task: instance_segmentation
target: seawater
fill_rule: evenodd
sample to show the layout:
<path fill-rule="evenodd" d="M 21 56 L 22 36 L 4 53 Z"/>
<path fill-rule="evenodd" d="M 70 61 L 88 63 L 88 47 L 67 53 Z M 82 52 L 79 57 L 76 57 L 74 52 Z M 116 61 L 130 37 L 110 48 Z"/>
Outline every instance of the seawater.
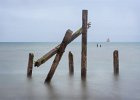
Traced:
<path fill-rule="evenodd" d="M 36 60 L 60 43 L 0 43 L 0 100 L 140 100 L 140 43 L 98 43 L 98 44 L 103 46 L 98 48 L 96 43 L 88 43 L 87 50 L 87 80 L 84 82 L 81 81 L 81 43 L 73 43 L 68 45 L 52 79 L 51 84 L 47 85 L 44 84 L 44 81 L 49 71 L 54 58 L 53 57 L 45 63 L 38 68 L 34 67 L 33 72 L 32 79 L 27 79 L 26 75 L 28 62 L 28 56 L 30 52 L 35 54 L 34 60 Z M 119 63 L 120 71 L 118 76 L 113 74 L 113 51 L 118 49 L 119 53 Z M 68 54 L 70 50 L 74 56 L 74 76 L 72 77 L 69 76 L 68 61 Z"/>

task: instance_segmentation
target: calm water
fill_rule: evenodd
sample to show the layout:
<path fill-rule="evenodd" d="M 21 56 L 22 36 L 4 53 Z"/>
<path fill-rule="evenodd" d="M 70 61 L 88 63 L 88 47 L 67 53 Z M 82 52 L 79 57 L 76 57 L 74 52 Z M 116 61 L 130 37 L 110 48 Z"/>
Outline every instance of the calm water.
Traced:
<path fill-rule="evenodd" d="M 88 43 L 88 58 L 87 81 L 82 83 L 80 75 L 81 55 L 81 47 L 80 43 L 74 43 L 69 45 L 66 50 L 59 65 L 53 78 L 50 85 L 44 85 L 44 81 L 47 75 L 51 65 L 54 57 L 44 64 L 38 68 L 34 67 L 33 72 L 33 76 L 31 80 L 26 79 L 26 72 L 28 61 L 28 53 L 32 52 L 35 56 L 35 61 L 40 57 L 46 53 L 52 48 L 59 43 L 0 43 L 0 100 L 140 100 L 140 43 L 100 43 L 103 47 L 96 47 L 96 43 Z M 120 72 L 118 76 L 113 75 L 113 63 L 112 54 L 115 49 L 119 50 L 120 68 Z M 68 68 L 68 51 L 72 51 L 74 58 L 74 67 L 75 72 L 73 77 L 69 77 Z"/>

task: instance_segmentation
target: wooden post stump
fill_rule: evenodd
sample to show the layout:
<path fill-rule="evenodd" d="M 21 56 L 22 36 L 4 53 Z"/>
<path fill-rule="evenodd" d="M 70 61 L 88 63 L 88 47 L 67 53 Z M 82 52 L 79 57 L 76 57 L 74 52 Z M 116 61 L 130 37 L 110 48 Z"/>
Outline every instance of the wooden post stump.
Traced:
<path fill-rule="evenodd" d="M 62 42 L 61 41 L 60 48 L 58 50 L 52 65 L 50 70 L 46 78 L 44 83 L 49 83 L 50 82 L 52 78 L 59 63 L 64 52 L 69 40 L 71 39 L 72 31 L 71 30 L 67 30 Z"/>
<path fill-rule="evenodd" d="M 114 70 L 114 74 L 118 74 L 119 72 L 119 61 L 118 50 L 115 50 L 113 53 L 113 58 Z"/>
<path fill-rule="evenodd" d="M 74 73 L 74 68 L 73 59 L 73 55 L 70 51 L 69 53 L 69 57 L 68 55 L 69 61 L 69 74 L 71 77 Z"/>
<path fill-rule="evenodd" d="M 87 10 L 83 10 L 82 13 L 82 46 L 81 59 L 81 79 L 84 80 L 86 79 L 86 75 L 87 63 L 87 23 L 88 17 L 87 19 L 88 15 L 88 11 Z"/>
<path fill-rule="evenodd" d="M 27 69 L 27 76 L 28 78 L 32 77 L 33 62 L 34 54 L 33 53 L 29 53 L 28 68 Z"/>

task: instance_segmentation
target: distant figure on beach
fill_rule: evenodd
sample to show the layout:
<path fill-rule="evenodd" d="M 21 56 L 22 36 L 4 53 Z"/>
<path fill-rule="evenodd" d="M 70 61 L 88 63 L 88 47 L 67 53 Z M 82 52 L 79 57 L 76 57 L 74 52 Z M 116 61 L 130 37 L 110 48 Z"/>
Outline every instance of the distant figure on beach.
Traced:
<path fill-rule="evenodd" d="M 98 48 L 98 43 L 97 46 Z"/>
<path fill-rule="evenodd" d="M 100 46 L 101 48 L 101 43 Z"/>

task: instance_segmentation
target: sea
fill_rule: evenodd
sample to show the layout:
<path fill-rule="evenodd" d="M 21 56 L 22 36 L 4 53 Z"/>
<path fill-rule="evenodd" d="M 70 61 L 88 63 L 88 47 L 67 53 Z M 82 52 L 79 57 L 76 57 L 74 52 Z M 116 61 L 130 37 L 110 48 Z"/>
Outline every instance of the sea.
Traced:
<path fill-rule="evenodd" d="M 9 42 L 1 42 L 0 45 L 0 100 L 140 100 L 140 43 L 111 43 L 113 42 L 106 43 L 100 42 L 88 43 L 87 48 L 87 76 L 85 81 L 81 81 L 81 43 L 72 43 L 68 45 L 56 70 L 50 84 L 44 84 L 44 82 L 50 69 L 55 56 L 55 55 L 46 62 L 39 67 L 33 67 L 32 79 L 27 78 L 27 69 L 28 63 L 29 53 L 34 53 L 34 62 L 52 49 L 60 43 L 38 42 Z M 113 69 L 113 54 L 114 50 L 118 50 L 119 56 L 119 74 L 114 74 Z M 69 67 L 68 54 L 70 51 L 73 53 L 74 65 L 74 75 L 72 76 L 69 75 Z M 98 48 L 97 46 L 98 43 Z"/>

